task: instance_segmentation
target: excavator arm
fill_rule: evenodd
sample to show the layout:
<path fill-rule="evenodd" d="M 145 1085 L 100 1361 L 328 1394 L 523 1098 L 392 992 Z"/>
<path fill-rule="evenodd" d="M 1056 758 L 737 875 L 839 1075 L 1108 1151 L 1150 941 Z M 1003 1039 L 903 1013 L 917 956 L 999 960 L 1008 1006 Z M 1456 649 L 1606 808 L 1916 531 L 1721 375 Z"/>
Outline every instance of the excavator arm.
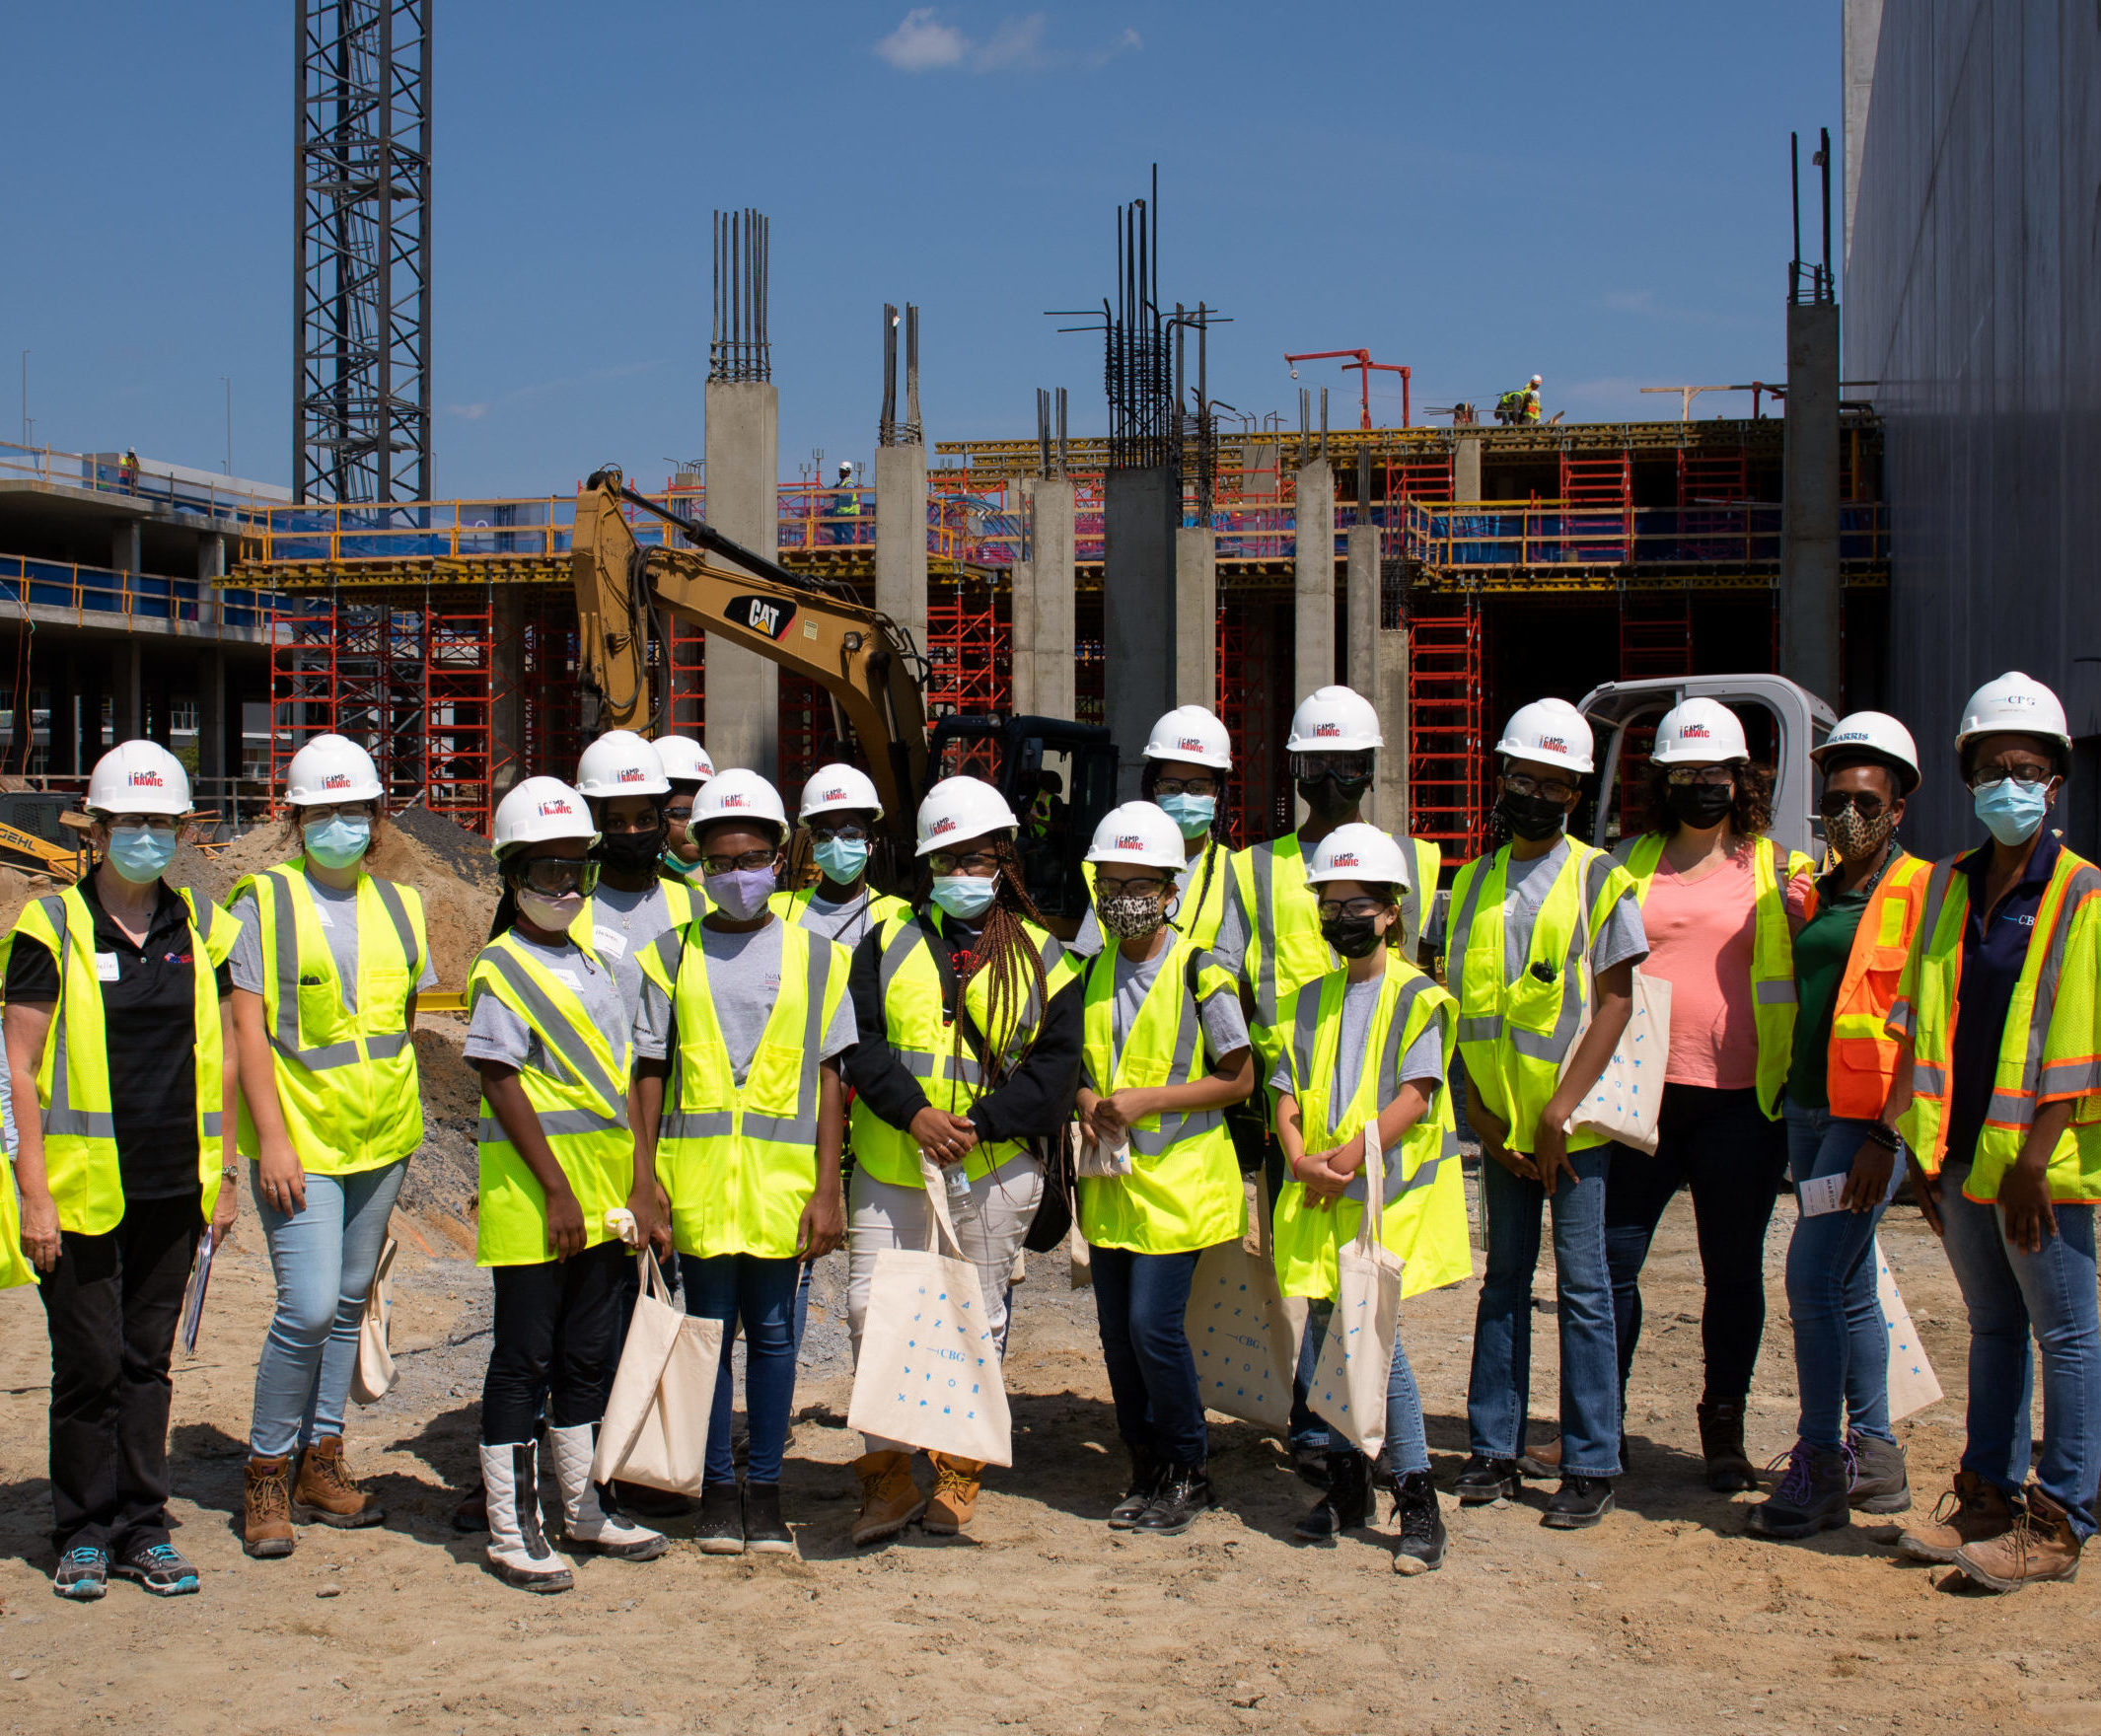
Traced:
<path fill-rule="evenodd" d="M 884 805 L 886 829 L 903 841 L 908 861 L 915 804 L 926 777 L 927 750 L 921 658 L 907 635 L 887 617 L 848 597 L 815 588 L 807 579 L 735 542 L 709 526 L 687 520 L 625 486 L 618 470 L 594 472 L 577 503 L 571 553 L 580 631 L 580 668 L 589 729 L 625 728 L 661 734 L 650 690 L 648 649 L 652 616 L 657 611 L 753 651 L 820 685 L 835 702 L 869 758 L 869 771 Z M 629 505 L 665 521 L 695 547 L 640 544 L 622 507 Z"/>

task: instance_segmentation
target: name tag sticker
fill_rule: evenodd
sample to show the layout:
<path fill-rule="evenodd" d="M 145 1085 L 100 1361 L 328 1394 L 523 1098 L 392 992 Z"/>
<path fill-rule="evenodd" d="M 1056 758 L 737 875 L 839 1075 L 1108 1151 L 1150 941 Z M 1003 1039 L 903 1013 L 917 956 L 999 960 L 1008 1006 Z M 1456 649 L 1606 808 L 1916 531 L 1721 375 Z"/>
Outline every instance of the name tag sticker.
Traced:
<path fill-rule="evenodd" d="M 317 900 L 315 911 L 318 923 L 321 927 L 332 929 L 333 925 L 332 919 L 326 905 L 322 904 Z"/>
<path fill-rule="evenodd" d="M 581 990 L 581 981 L 577 972 L 564 968 L 554 968 L 549 971 L 551 976 L 565 986 L 574 990 Z"/>
<path fill-rule="evenodd" d="M 595 935 L 594 940 L 599 951 L 616 959 L 623 958 L 627 950 L 627 941 L 626 936 L 610 931 Z"/>
<path fill-rule="evenodd" d="M 98 981 L 113 982 L 118 980 L 120 976 L 118 955 L 112 952 L 95 954 Z"/>

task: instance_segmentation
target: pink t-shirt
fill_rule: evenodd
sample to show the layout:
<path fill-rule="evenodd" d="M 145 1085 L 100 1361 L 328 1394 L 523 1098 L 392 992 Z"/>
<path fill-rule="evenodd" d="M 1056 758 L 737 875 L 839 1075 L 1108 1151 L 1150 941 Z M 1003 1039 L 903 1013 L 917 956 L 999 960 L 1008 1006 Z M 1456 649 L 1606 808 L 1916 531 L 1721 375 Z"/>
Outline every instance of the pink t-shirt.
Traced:
<path fill-rule="evenodd" d="M 1719 1089 L 1746 1089 L 1756 1085 L 1758 1054 L 1751 974 L 1755 933 L 1755 883 L 1752 848 L 1744 847 L 1718 865 L 1700 869 L 1689 881 L 1660 861 L 1643 906 L 1643 921 L 1651 949 L 1640 970 L 1673 984 L 1666 1082 Z M 1799 911 L 1808 879 L 1800 877 L 1786 888 L 1789 910 Z"/>

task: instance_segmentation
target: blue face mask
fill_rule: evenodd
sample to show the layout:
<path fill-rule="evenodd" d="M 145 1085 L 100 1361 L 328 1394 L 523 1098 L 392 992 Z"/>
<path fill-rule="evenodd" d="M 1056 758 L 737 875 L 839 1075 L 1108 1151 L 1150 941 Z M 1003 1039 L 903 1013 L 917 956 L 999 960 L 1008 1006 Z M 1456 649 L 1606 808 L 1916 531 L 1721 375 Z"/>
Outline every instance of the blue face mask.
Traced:
<path fill-rule="evenodd" d="M 968 921 L 980 916 L 993 904 L 998 884 L 998 876 L 946 875 L 934 877 L 931 895 L 934 903 L 947 914 Z"/>
<path fill-rule="evenodd" d="M 2010 847 L 2029 839 L 2042 824 L 2049 807 L 2047 781 L 2025 786 L 2008 777 L 1976 789 L 1972 798 L 1976 815 L 1999 843 Z"/>
<path fill-rule="evenodd" d="M 1214 820 L 1216 805 L 1216 796 L 1194 796 L 1184 792 L 1164 797 L 1158 805 L 1176 824 L 1186 839 L 1198 837 L 1208 832 Z"/>
<path fill-rule="evenodd" d="M 131 883 L 143 885 L 158 880 L 171 864 L 176 850 L 176 832 L 172 829 L 162 831 L 140 826 L 118 826 L 110 829 L 108 858 L 122 878 Z"/>
<path fill-rule="evenodd" d="M 306 853 L 323 866 L 331 869 L 346 868 L 359 859 L 369 847 L 373 823 L 368 819 L 350 819 L 337 815 L 323 823 L 305 825 L 302 830 Z"/>
<path fill-rule="evenodd" d="M 816 844 L 813 855 L 827 879 L 843 886 L 850 884 L 863 873 L 872 847 L 867 839 L 847 839 L 833 835 Z"/>

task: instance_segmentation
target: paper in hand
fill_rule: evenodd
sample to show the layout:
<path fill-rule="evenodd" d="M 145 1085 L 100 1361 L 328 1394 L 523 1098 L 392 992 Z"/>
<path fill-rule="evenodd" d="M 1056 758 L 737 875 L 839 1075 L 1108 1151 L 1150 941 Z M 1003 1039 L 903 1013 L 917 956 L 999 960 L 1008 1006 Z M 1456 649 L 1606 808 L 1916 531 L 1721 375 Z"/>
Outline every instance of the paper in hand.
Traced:
<path fill-rule="evenodd" d="M 1824 1215 L 1841 1209 L 1848 1175 L 1843 1172 L 1819 1177 L 1798 1185 L 1799 1215 L 1804 1218 Z"/>
<path fill-rule="evenodd" d="M 181 1319 L 181 1334 L 184 1354 L 194 1355 L 216 1244 L 216 1233 L 208 1227 L 199 1243 L 183 1301 Z"/>

